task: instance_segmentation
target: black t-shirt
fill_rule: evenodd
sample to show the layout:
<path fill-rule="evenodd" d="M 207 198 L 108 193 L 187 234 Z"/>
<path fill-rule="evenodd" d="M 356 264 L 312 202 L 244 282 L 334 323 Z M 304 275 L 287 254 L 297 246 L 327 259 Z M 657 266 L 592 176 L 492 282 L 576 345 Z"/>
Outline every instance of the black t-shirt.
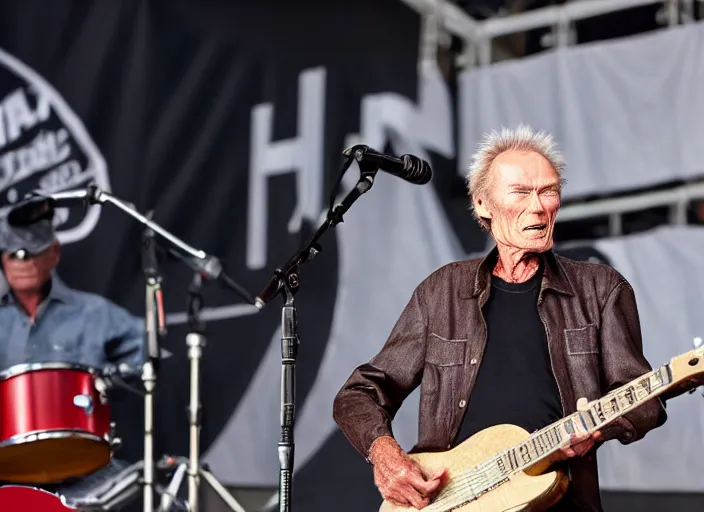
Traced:
<path fill-rule="evenodd" d="M 483 429 L 500 424 L 512 424 L 522 427 L 530 433 L 558 420 L 563 417 L 559 393 L 551 365 L 545 330 L 537 310 L 537 302 L 542 274 L 542 268 L 526 283 L 508 283 L 493 275 L 490 297 L 483 310 L 488 330 L 486 347 L 457 441 L 459 443 Z"/>

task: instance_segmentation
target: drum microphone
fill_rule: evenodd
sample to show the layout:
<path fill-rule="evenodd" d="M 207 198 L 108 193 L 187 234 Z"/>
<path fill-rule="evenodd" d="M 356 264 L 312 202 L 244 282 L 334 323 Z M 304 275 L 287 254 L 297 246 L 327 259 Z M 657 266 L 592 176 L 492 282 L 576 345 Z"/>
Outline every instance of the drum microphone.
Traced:
<path fill-rule="evenodd" d="M 138 391 L 128 384 L 127 381 L 134 380 L 141 376 L 141 369 L 129 365 L 125 363 L 116 364 L 110 363 L 103 366 L 99 381 L 102 381 L 104 385 L 104 390 L 99 390 L 102 391 L 112 389 L 116 386 L 125 389 L 142 397 L 142 392 Z"/>
<path fill-rule="evenodd" d="M 407 154 L 397 157 L 392 156 L 380 153 L 368 146 L 359 144 L 351 147 L 343 151 L 343 155 L 355 158 L 359 163 L 366 162 L 372 162 L 378 165 L 379 169 L 414 184 L 422 185 L 428 183 L 432 178 L 432 170 L 429 163 L 413 155 Z"/>
<path fill-rule="evenodd" d="M 7 222 L 13 226 L 28 226 L 42 220 L 49 220 L 53 219 L 54 211 L 54 204 L 53 200 L 46 198 L 31 198 L 23 201 L 11 208 L 7 217 Z"/>

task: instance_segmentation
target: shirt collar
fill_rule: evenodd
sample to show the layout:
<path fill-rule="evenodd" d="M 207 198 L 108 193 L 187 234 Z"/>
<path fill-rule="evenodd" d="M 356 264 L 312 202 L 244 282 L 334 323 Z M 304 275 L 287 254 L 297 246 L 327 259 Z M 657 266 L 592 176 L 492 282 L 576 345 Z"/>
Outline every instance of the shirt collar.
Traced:
<path fill-rule="evenodd" d="M 52 301 L 58 301 L 63 303 L 67 303 L 71 301 L 74 295 L 72 290 L 59 278 L 55 271 L 53 270 L 51 280 L 51 288 L 49 294 L 47 298 Z"/>

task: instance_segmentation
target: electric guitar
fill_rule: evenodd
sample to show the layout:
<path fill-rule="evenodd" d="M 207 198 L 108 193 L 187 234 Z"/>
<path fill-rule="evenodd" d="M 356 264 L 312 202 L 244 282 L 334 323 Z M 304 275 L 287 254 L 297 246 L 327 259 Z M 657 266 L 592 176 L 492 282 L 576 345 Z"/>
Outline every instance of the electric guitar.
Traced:
<path fill-rule="evenodd" d="M 698 337 L 693 350 L 675 357 L 668 363 L 646 374 L 594 401 L 581 403 L 578 411 L 532 434 L 515 425 L 497 425 L 481 431 L 450 450 L 445 452 L 410 454 L 411 458 L 418 462 L 422 469 L 430 473 L 447 467 L 447 482 L 431 503 L 421 510 L 425 512 L 492 512 L 543 511 L 557 503 L 567 490 L 568 478 L 563 470 L 550 468 L 549 457 L 568 445 L 571 433 L 593 433 L 653 398 L 660 396 L 664 399 L 671 399 L 704 384 L 704 346 Z M 410 506 L 400 506 L 384 500 L 379 512 L 395 512 L 417 510 Z"/>

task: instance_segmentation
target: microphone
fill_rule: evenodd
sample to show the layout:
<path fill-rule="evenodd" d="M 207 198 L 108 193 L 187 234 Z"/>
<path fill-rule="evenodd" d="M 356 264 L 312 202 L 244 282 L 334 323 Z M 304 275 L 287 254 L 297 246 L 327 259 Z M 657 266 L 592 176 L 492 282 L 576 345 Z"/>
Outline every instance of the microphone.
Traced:
<path fill-rule="evenodd" d="M 101 393 L 119 387 L 136 394 L 139 396 L 145 395 L 127 383 L 134 380 L 141 376 L 141 369 L 124 363 L 116 364 L 110 363 L 103 366 L 102 370 L 95 383 L 97 390 Z"/>
<path fill-rule="evenodd" d="M 41 220 L 49 220 L 53 219 L 55 207 L 53 200 L 45 198 L 30 198 L 22 201 L 18 204 L 12 207 L 8 214 L 7 219 L 8 223 L 12 226 L 29 226 Z"/>
<path fill-rule="evenodd" d="M 25 195 L 23 199 L 11 208 L 8 217 L 8 221 L 11 225 L 24 226 L 30 225 L 40 220 L 53 218 L 55 209 L 66 207 L 80 206 L 84 208 L 103 201 L 98 194 L 102 193 L 95 187 L 91 186 L 87 188 L 48 193 L 41 190 L 35 190 Z"/>
<path fill-rule="evenodd" d="M 347 157 L 353 156 L 359 163 L 366 162 L 372 162 L 378 165 L 379 169 L 391 174 L 411 183 L 421 185 L 428 183 L 432 177 L 432 170 L 429 163 L 413 155 L 406 154 L 399 157 L 395 157 L 378 152 L 368 146 L 359 144 L 351 147 L 342 152 Z"/>
<path fill-rule="evenodd" d="M 160 336 L 166 336 L 166 331 L 165 318 L 163 302 L 163 292 L 161 286 L 161 276 L 159 275 L 157 253 L 157 244 L 154 231 L 150 227 L 146 227 L 143 231 L 142 238 L 142 261 L 143 271 L 146 277 L 152 281 L 155 293 L 157 330 Z"/>
<path fill-rule="evenodd" d="M 144 273 L 151 277 L 158 277 L 158 265 L 156 251 L 155 233 L 150 227 L 146 227 L 143 231 L 142 236 L 142 264 Z"/>

